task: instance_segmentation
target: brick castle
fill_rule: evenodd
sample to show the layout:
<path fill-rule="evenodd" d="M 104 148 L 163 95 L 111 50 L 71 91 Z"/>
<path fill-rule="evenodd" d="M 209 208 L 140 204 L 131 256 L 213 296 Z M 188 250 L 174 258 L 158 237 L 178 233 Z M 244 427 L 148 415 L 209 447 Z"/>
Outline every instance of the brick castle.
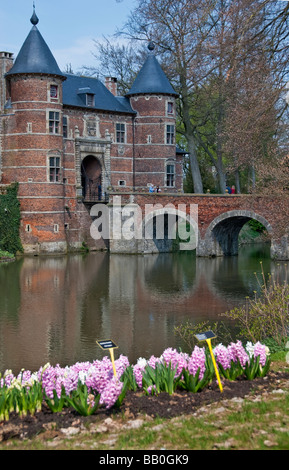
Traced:
<path fill-rule="evenodd" d="M 89 234 L 91 219 L 89 212 L 92 204 L 104 200 L 110 191 L 125 192 L 148 192 L 150 183 L 163 192 L 175 193 L 182 191 L 182 154 L 176 151 L 175 134 L 176 109 L 175 104 L 176 94 L 155 57 L 153 45 L 149 45 L 147 58 L 128 93 L 124 96 L 117 96 L 117 79 L 109 76 L 104 84 L 98 79 L 61 72 L 49 48 L 37 27 L 39 20 L 34 10 L 31 20 L 32 27 L 15 60 L 10 52 L 0 52 L 0 184 L 4 186 L 18 181 L 21 210 L 21 238 L 25 253 L 63 253 L 80 248 L 85 241 L 91 248 L 105 248 L 104 241 L 93 241 Z"/>

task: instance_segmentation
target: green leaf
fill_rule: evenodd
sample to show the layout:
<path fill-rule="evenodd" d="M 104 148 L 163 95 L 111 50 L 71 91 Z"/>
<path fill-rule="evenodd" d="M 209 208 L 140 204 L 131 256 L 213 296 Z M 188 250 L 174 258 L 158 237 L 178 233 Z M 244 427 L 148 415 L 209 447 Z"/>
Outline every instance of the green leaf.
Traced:
<path fill-rule="evenodd" d="M 88 387 L 84 384 L 79 381 L 77 389 L 72 391 L 69 397 L 66 398 L 68 404 L 74 408 L 80 415 L 84 416 L 88 416 L 94 413 L 99 406 L 100 394 L 96 395 L 92 393 L 88 394 Z"/>
<path fill-rule="evenodd" d="M 56 390 L 53 390 L 53 398 L 48 397 L 46 393 L 44 391 L 44 399 L 52 412 L 61 412 L 66 404 L 67 397 L 66 394 L 64 387 L 62 387 L 62 389 L 60 397 L 58 397 Z"/>

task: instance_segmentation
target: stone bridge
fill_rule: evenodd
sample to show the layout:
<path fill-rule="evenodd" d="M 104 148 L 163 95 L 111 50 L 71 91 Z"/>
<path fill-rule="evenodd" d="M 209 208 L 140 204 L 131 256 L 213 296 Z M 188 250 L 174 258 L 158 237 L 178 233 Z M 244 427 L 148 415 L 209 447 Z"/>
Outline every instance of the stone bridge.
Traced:
<path fill-rule="evenodd" d="M 271 259 L 285 260 L 289 259 L 288 222 L 286 215 L 286 202 L 281 198 L 266 196 L 234 195 L 210 195 L 151 193 L 111 193 L 109 197 L 108 209 L 110 213 L 110 224 L 109 247 L 110 251 L 116 253 L 147 253 L 172 251 L 179 244 L 180 249 L 196 249 L 197 256 L 212 257 L 238 255 L 238 237 L 241 229 L 245 223 L 252 219 L 261 223 L 267 231 L 271 240 Z M 176 236 L 178 232 L 175 227 L 179 225 L 181 220 L 186 227 L 188 238 L 185 242 L 183 237 Z M 163 224 L 164 229 L 159 237 L 156 231 L 157 219 L 161 219 L 160 228 Z M 150 225 L 152 232 L 146 230 Z M 90 215 L 96 215 L 95 210 Z"/>

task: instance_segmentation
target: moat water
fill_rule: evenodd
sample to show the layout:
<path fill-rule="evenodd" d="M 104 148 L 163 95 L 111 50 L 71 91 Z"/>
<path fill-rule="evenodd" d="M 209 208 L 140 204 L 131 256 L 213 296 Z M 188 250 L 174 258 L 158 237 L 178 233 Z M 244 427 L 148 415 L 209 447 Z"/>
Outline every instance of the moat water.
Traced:
<path fill-rule="evenodd" d="M 258 285 L 256 277 L 261 271 L 261 260 L 265 273 L 272 273 L 277 270 L 286 271 L 286 264 L 274 262 L 269 258 L 269 245 L 253 245 L 240 248 L 239 256 L 213 259 L 196 258 L 194 253 L 166 254 L 138 256 L 101 253 L 82 255 L 38 257 L 24 257 L 7 264 L 0 264 L 0 372 L 11 368 L 15 374 L 23 368 L 35 371 L 48 362 L 54 365 L 71 365 L 79 361 L 89 361 L 102 358 L 106 353 L 97 345 L 96 340 L 111 339 L 119 346 L 115 353 L 116 359 L 121 353 L 134 362 L 140 357 L 158 356 L 168 347 L 186 348 L 174 329 L 188 320 L 194 324 L 205 321 L 213 322 L 221 319 L 219 315 L 235 306 L 244 304 L 246 296 L 252 296 Z"/>

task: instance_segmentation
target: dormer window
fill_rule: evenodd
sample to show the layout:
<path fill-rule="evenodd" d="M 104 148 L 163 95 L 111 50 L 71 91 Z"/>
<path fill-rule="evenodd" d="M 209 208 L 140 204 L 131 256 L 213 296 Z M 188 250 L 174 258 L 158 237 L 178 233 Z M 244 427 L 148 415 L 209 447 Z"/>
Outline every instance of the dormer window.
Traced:
<path fill-rule="evenodd" d="M 94 94 L 87 93 L 86 96 L 86 105 L 92 107 L 94 106 Z"/>
<path fill-rule="evenodd" d="M 90 87 L 80 87 L 82 88 L 78 88 L 77 94 L 78 94 L 84 104 L 89 107 L 94 107 L 95 105 L 95 93 L 93 93 Z"/>

